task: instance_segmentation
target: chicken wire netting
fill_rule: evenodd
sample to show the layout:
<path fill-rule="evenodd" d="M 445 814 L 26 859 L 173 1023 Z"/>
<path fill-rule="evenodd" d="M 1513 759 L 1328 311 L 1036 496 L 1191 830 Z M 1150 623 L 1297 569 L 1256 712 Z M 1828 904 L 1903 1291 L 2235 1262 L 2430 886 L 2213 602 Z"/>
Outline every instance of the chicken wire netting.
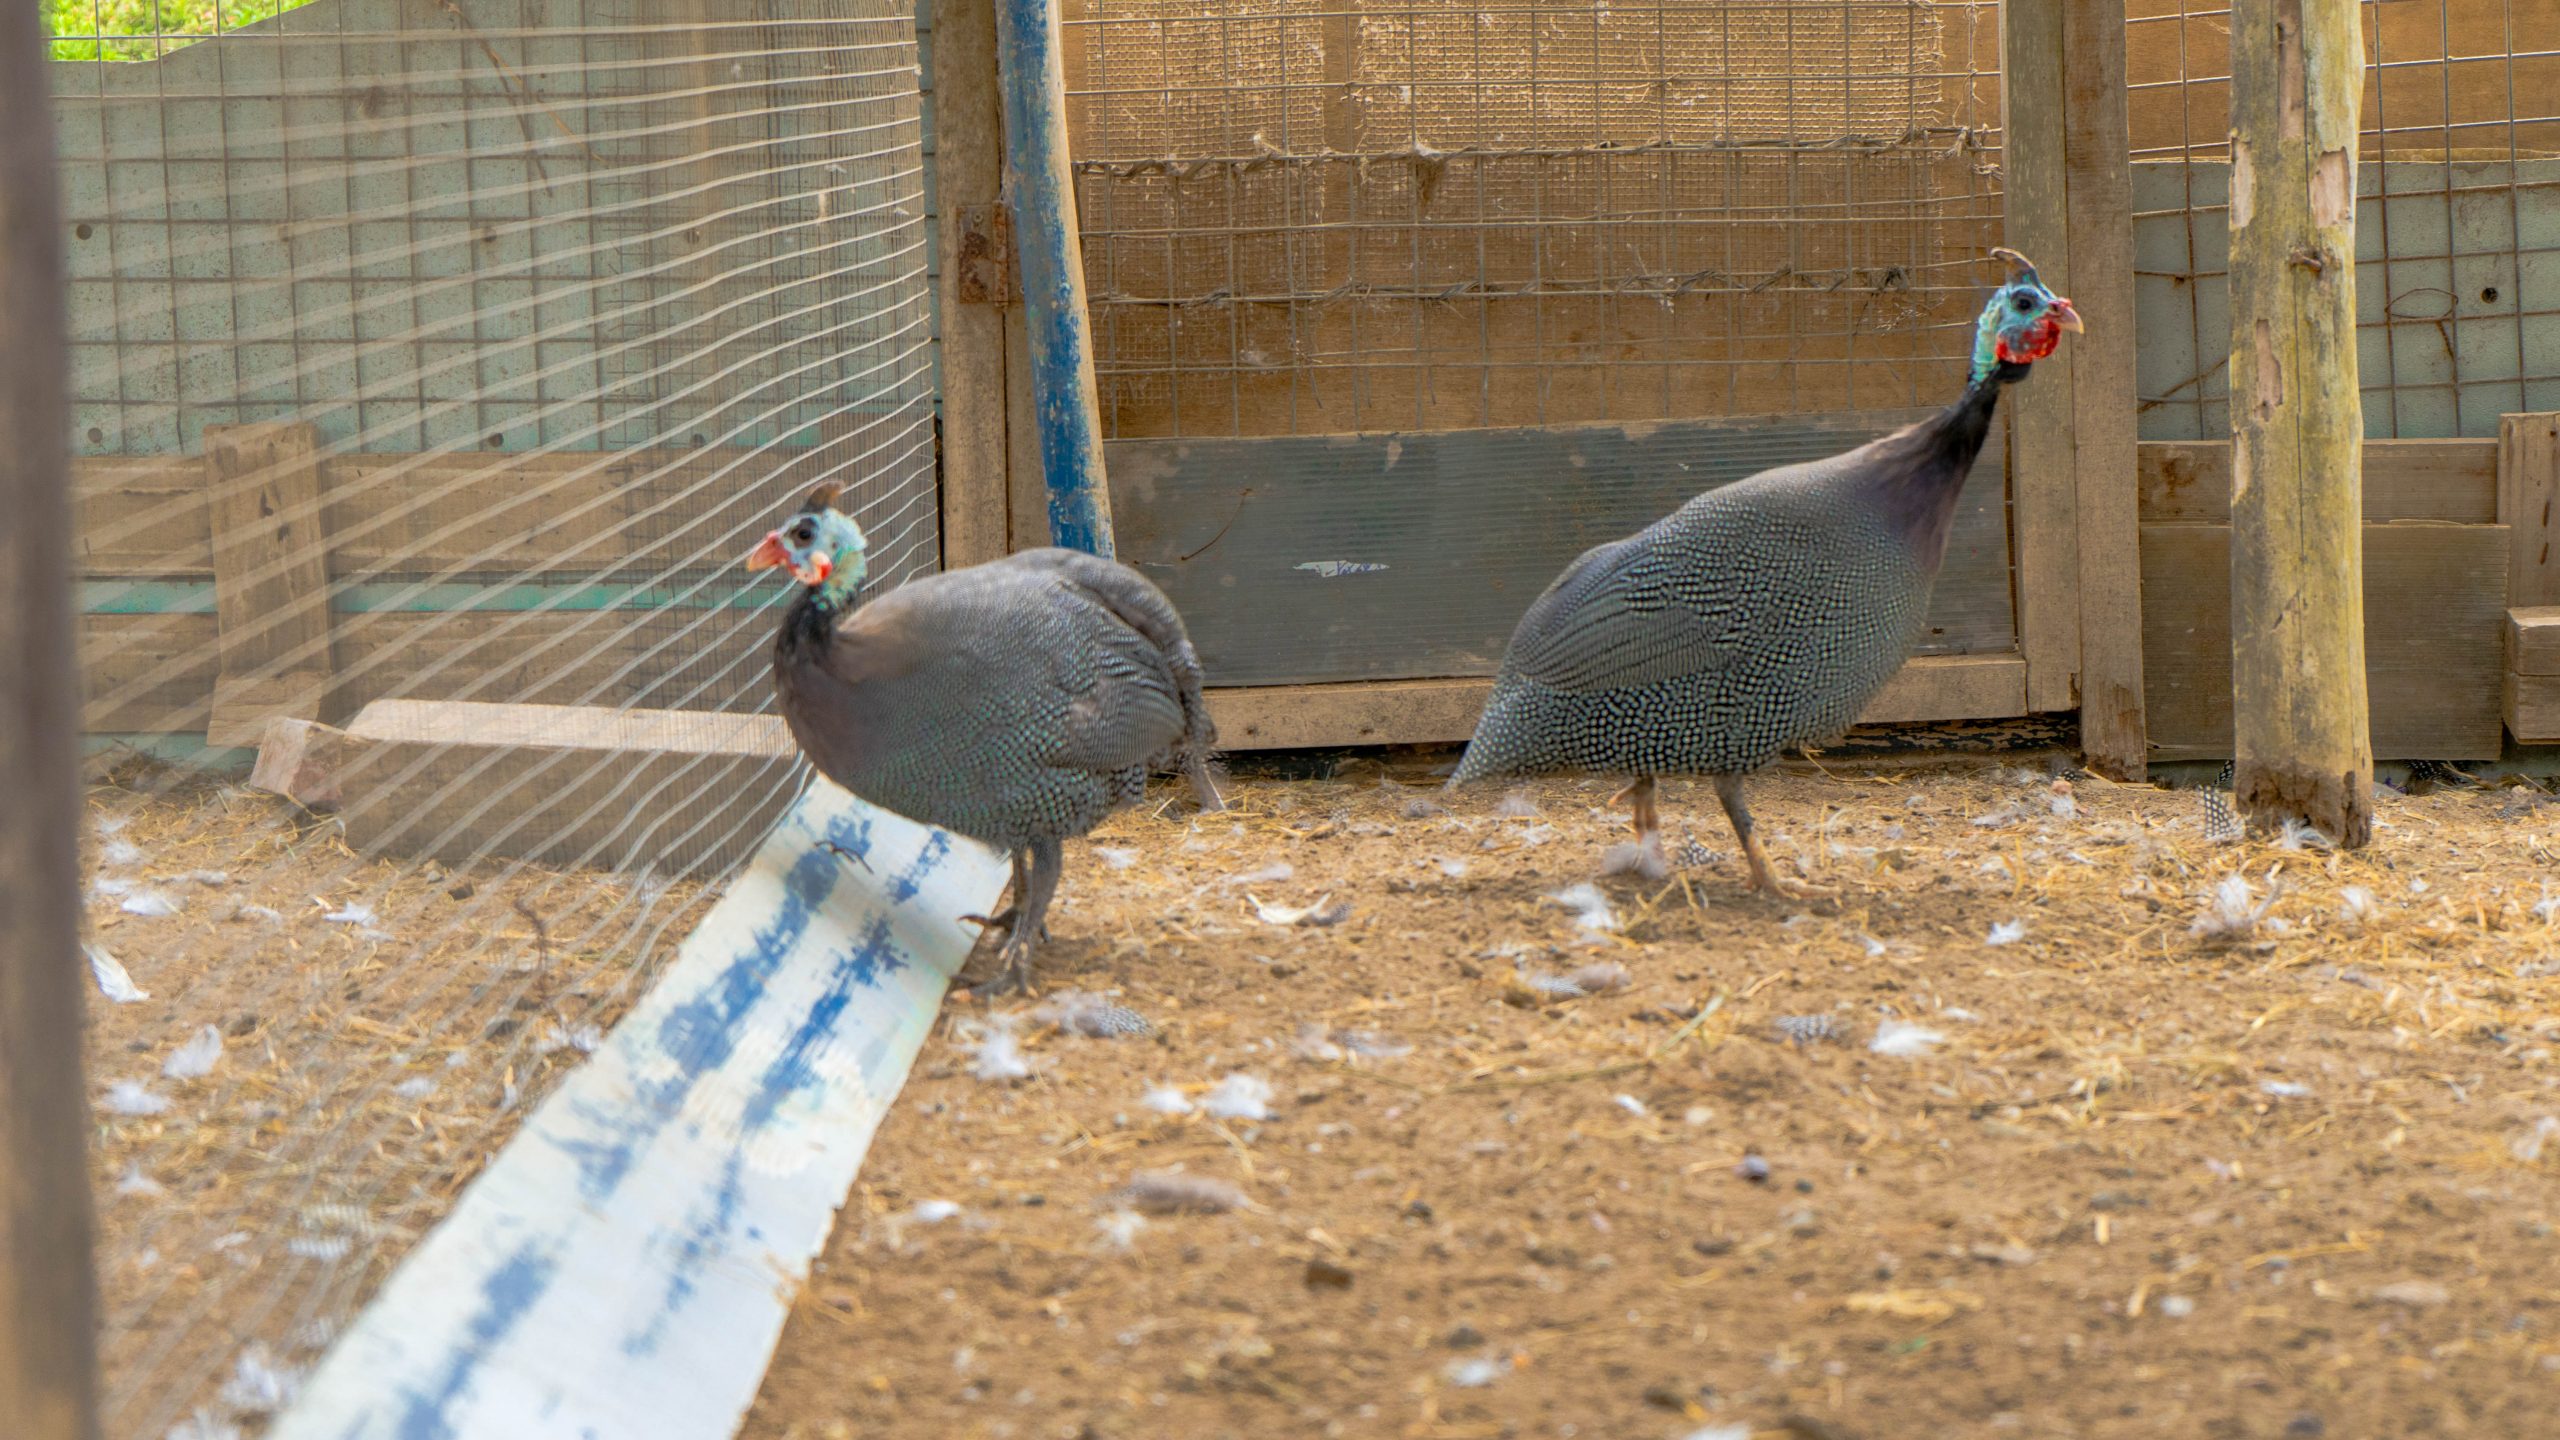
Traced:
<path fill-rule="evenodd" d="M 2360 6 L 2366 63 L 2360 124 L 2357 285 L 2360 378 L 2368 438 L 2495 437 L 2501 414 L 2560 409 L 2560 0 L 2390 0 Z M 2229 7 L 2198 0 L 2132 0 L 2128 7 L 2127 64 L 2134 180 L 2141 433 L 2146 440 L 2226 437 L 2230 41 Z"/>
<path fill-rule="evenodd" d="M 877 586 L 938 565 L 931 340 L 914 28 L 905 5 L 774 0 L 324 0 L 293 8 L 49 0 L 68 258 L 81 650 L 92 761 L 89 920 L 108 1433 L 121 1437 L 256 1431 L 353 1310 L 449 1205 L 543 1092 L 621 1014 L 802 781 L 790 748 L 744 716 L 770 709 L 768 642 L 785 587 L 740 572 L 742 553 L 815 484 L 837 482 L 869 536 Z M 336 752 L 309 811 L 242 787 L 240 766 L 274 714 L 345 724 L 397 712 L 400 743 Z M 397 710 L 394 701 L 554 706 L 546 711 Z"/>
<path fill-rule="evenodd" d="M 1066 0 L 1069 110 L 1105 425 L 1113 436 L 1285 434 L 1880 409 L 1935 402 L 1961 380 L 1965 339 L 2001 229 L 1997 6 L 1912 0 L 1591 0 L 1484 6 L 1474 0 Z"/>

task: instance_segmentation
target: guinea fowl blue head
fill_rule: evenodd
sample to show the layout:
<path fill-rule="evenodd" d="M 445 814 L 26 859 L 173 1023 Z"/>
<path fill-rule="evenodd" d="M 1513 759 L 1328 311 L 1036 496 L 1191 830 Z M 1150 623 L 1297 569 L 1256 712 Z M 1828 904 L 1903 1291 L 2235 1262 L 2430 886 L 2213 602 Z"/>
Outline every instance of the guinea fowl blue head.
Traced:
<path fill-rule="evenodd" d="M 1991 255 L 2011 265 L 2012 278 L 1994 292 L 1979 318 L 1969 374 L 1974 386 L 1996 379 L 2007 384 L 2024 377 L 2027 366 L 2052 354 L 2063 331 L 2082 332 L 2083 324 L 2071 301 L 2050 291 L 2041 282 L 2034 265 L 2013 249 L 1995 248 Z"/>
<path fill-rule="evenodd" d="M 834 610 L 855 597 L 867 572 L 865 536 L 853 520 L 833 507 L 839 488 L 828 484 L 813 493 L 803 510 L 766 535 L 744 560 L 747 570 L 787 569 L 821 608 Z"/>

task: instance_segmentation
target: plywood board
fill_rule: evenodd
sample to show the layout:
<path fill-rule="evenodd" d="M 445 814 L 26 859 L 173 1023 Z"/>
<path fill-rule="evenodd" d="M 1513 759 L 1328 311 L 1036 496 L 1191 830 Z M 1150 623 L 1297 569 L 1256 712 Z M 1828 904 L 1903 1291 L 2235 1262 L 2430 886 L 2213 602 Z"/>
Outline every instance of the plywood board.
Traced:
<path fill-rule="evenodd" d="M 2367 662 L 2374 755 L 2389 759 L 2483 759 L 2501 753 L 2503 572 L 2508 536 L 2506 527 L 2407 522 L 2366 525 L 2363 534 Z M 2141 527 L 2146 685 L 2154 759 L 2225 757 L 2231 754 L 2230 534 L 2228 526 L 2148 525 Z"/>
<path fill-rule="evenodd" d="M 2513 548 L 2510 558 L 2508 600 L 2514 606 L 2560 605 L 2560 412 L 2504 415 L 2496 452 L 2499 519 L 2511 527 Z"/>
<path fill-rule="evenodd" d="M 290 422 L 207 427 L 205 438 L 205 496 L 214 570 L 219 678 L 208 739 L 216 746 L 255 745 L 268 717 L 318 719 L 330 681 L 332 632 L 317 431 L 308 425 Z"/>
<path fill-rule="evenodd" d="M 1913 417 L 1905 412 L 1870 415 L 1338 436 L 1112 442 L 1107 452 L 1121 557 L 1161 585 L 1184 614 L 1212 684 L 1229 687 L 1492 674 L 1519 616 L 1561 569 L 1588 547 L 1638 530 L 1698 493 L 1778 464 L 1835 454 Z M 1987 447 L 1963 496 L 1921 653 L 2007 653 L 2015 649 L 2001 453 Z"/>

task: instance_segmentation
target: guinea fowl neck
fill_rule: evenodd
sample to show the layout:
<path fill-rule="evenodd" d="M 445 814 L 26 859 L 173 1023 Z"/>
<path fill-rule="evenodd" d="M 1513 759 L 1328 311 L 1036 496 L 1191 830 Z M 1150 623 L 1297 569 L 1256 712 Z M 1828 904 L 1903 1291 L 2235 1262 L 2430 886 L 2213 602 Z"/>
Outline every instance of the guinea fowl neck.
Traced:
<path fill-rule="evenodd" d="M 1958 498 L 1987 438 L 2001 390 L 2027 376 L 2029 365 L 2002 361 L 1988 373 L 1970 383 L 1958 400 L 1908 433 L 1913 444 L 1883 467 L 1881 475 L 1882 503 L 1925 566 L 1932 574 L 1942 561 Z"/>
<path fill-rule="evenodd" d="M 824 650 L 830 642 L 845 598 L 837 595 L 826 585 L 804 587 L 787 608 L 778 639 L 779 646 L 786 655 L 813 654 Z"/>

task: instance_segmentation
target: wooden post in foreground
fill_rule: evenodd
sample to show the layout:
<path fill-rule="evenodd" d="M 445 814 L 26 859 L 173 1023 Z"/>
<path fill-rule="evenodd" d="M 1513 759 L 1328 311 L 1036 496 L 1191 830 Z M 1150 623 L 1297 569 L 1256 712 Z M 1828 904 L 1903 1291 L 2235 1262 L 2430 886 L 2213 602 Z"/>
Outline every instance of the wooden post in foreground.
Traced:
<path fill-rule="evenodd" d="M 2372 768 L 2362 601 L 2361 421 L 2354 288 L 2356 164 L 2363 63 L 2358 7 L 2343 0 L 2235 0 L 2233 12 L 2229 411 L 2232 429 L 2232 611 L 2236 802 L 2256 829 L 2298 818 L 2353 848 L 2371 839 Z"/>
<path fill-rule="evenodd" d="M 0 330 L 10 358 L 0 365 L 0 1097 L 0 1434 L 15 1440 L 93 1440 L 97 1433 L 92 1219 L 86 1137 L 88 1105 L 81 1065 L 83 962 L 79 948 L 77 683 L 70 612 L 66 354 L 53 129 L 38 6 L 0 6 Z"/>

